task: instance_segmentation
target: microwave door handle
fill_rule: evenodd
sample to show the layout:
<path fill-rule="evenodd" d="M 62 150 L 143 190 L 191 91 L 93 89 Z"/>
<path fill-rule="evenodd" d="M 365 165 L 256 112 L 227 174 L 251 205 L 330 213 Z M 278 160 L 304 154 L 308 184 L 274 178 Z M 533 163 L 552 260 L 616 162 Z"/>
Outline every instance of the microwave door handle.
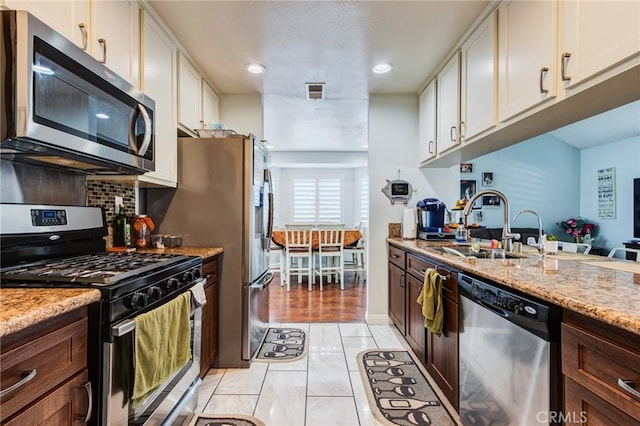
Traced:
<path fill-rule="evenodd" d="M 143 119 L 144 123 L 144 134 L 143 138 L 142 143 L 138 151 L 138 155 L 144 156 L 149 148 L 151 140 L 152 135 L 151 120 L 148 113 L 146 109 L 142 104 L 138 104 L 138 108 Z"/>

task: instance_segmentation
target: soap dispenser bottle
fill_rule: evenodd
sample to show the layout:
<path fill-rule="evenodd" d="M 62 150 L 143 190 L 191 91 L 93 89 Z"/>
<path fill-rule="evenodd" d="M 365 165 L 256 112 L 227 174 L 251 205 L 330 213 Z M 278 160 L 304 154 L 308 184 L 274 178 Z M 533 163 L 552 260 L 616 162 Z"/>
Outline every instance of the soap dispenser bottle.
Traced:
<path fill-rule="evenodd" d="M 464 226 L 463 221 L 464 220 L 460 219 L 458 226 L 456 229 L 455 237 L 455 241 L 458 243 L 467 243 L 467 230 Z"/>

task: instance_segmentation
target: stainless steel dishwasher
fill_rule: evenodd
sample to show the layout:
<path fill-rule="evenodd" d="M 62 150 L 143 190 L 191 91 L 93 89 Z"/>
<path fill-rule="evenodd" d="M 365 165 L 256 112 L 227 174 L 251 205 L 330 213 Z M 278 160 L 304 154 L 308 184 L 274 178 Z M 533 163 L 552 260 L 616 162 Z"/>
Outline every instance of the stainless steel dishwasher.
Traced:
<path fill-rule="evenodd" d="M 459 274 L 460 315 L 459 351 L 460 355 L 459 388 L 459 413 L 463 425 L 519 425 L 526 426 L 546 424 L 553 424 L 560 411 L 559 342 L 560 309 L 556 306 L 477 279 L 464 274 Z"/>

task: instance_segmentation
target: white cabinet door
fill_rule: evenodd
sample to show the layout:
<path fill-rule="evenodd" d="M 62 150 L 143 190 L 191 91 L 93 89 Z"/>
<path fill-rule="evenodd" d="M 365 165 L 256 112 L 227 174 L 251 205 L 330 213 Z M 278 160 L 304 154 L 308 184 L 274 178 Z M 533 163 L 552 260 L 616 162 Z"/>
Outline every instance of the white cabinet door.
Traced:
<path fill-rule="evenodd" d="M 142 81 L 143 91 L 155 101 L 155 171 L 147 173 L 139 178 L 140 180 L 171 186 L 176 186 L 177 178 L 177 155 L 176 118 L 175 108 L 176 102 L 176 49 L 171 41 L 149 15 L 145 12 L 143 16 L 143 66 Z"/>
<path fill-rule="evenodd" d="M 459 144 L 460 142 L 459 132 L 460 112 L 460 53 L 458 50 L 454 55 L 447 63 L 437 78 L 437 153 L 439 154 Z"/>
<path fill-rule="evenodd" d="M 5 4 L 8 8 L 18 10 L 26 10 L 83 49 L 87 49 L 89 35 L 90 19 L 89 13 L 90 7 L 88 0 L 69 1 L 69 0 L 60 1 L 54 0 L 50 1 L 34 0 L 6 0 Z"/>
<path fill-rule="evenodd" d="M 179 53 L 178 84 L 178 123 L 190 131 L 194 131 L 194 129 L 201 128 L 200 119 L 201 121 L 201 77 L 195 69 L 181 53 Z"/>
<path fill-rule="evenodd" d="M 209 129 L 213 123 L 217 123 L 220 121 L 219 116 L 219 98 L 215 91 L 203 80 L 202 83 L 202 120 L 204 124 Z"/>
<path fill-rule="evenodd" d="M 496 13 L 494 12 L 477 28 L 461 48 L 461 114 L 462 118 L 461 131 L 461 138 L 466 141 L 470 140 L 475 136 L 494 127 L 497 123 L 497 57 L 496 53 L 497 45 Z"/>
<path fill-rule="evenodd" d="M 139 20 L 139 7 L 137 3 L 126 0 L 113 0 L 109 1 L 92 1 L 93 26 L 90 51 L 93 56 L 135 86 L 139 88 L 139 45 L 140 35 Z"/>
<path fill-rule="evenodd" d="M 557 70 L 556 64 L 557 38 L 557 0 L 536 1 L 504 1 L 499 6 L 499 120 L 503 121 L 512 117 L 556 96 Z"/>
<path fill-rule="evenodd" d="M 420 155 L 419 160 L 423 162 L 436 156 L 436 145 L 437 141 L 436 124 L 436 81 L 434 78 L 421 94 L 419 100 L 419 151 Z"/>
<path fill-rule="evenodd" d="M 564 68 L 561 77 L 565 87 L 571 87 L 640 52 L 640 2 L 636 0 L 632 1 L 573 1 L 563 1 L 559 2 L 561 22 L 559 37 L 560 41 L 561 69 Z"/>

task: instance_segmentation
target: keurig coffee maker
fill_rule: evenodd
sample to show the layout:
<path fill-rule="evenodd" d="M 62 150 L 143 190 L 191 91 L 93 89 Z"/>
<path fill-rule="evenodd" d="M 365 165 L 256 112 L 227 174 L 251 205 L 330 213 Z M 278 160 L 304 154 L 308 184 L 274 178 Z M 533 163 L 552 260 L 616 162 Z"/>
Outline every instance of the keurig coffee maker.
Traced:
<path fill-rule="evenodd" d="M 444 228 L 445 224 L 445 214 L 447 210 L 446 205 L 441 201 L 436 198 L 427 198 L 417 202 L 418 230 L 418 238 L 425 240 L 429 238 L 447 238 L 448 233 L 446 233 Z"/>

